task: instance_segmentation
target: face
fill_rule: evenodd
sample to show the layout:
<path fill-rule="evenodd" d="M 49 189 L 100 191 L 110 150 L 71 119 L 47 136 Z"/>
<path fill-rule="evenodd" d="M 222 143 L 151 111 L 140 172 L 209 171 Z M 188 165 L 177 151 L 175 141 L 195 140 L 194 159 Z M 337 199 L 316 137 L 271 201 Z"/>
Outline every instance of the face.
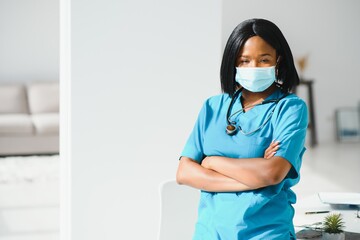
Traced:
<path fill-rule="evenodd" d="M 236 63 L 236 67 L 268 67 L 275 66 L 277 58 L 276 55 L 276 50 L 264 40 L 258 36 L 253 36 L 246 41 L 239 53 Z"/>

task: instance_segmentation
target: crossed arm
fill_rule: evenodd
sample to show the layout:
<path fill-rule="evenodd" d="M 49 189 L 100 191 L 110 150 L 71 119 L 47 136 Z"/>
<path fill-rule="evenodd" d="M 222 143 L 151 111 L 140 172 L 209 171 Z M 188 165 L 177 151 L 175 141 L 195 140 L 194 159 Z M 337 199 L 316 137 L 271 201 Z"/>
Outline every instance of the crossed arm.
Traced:
<path fill-rule="evenodd" d="M 285 159 L 281 157 L 274 156 L 279 146 L 279 142 L 272 142 L 265 152 L 264 158 L 242 158 L 241 160 L 219 156 L 210 156 L 203 159 L 201 165 L 188 157 L 182 157 L 179 163 L 176 178 L 178 183 L 188 185 L 192 187 L 212 192 L 220 192 L 243 191 L 256 189 L 267 186 L 277 184 L 283 180 L 291 168 L 291 164 Z"/>

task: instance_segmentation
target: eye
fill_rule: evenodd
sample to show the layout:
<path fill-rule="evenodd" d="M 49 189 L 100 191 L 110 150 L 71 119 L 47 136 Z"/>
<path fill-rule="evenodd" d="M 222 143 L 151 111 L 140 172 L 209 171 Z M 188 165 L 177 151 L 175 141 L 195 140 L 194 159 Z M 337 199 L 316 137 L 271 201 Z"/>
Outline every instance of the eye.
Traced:
<path fill-rule="evenodd" d="M 239 64 L 246 64 L 250 62 L 248 59 L 240 59 Z"/>
<path fill-rule="evenodd" d="M 269 63 L 271 61 L 268 59 L 261 59 L 260 62 L 263 63 Z"/>

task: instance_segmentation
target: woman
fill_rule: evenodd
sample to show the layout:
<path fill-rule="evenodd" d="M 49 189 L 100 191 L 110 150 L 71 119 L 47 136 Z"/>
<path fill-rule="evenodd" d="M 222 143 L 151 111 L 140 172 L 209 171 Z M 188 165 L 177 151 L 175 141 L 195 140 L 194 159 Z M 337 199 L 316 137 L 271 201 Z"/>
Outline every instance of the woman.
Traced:
<path fill-rule="evenodd" d="M 296 239 L 292 221 L 294 213 L 293 205 L 296 201 L 296 196 L 290 188 L 298 183 L 302 158 L 305 149 L 304 145 L 308 120 L 306 103 L 290 92 L 299 81 L 291 51 L 285 38 L 277 26 L 268 20 L 260 19 L 251 19 L 243 22 L 236 27 L 230 36 L 224 51 L 221 68 L 221 85 L 223 94 L 211 97 L 204 103 L 192 132 L 182 152 L 177 173 L 177 182 L 202 190 L 198 213 L 198 218 L 193 240 L 274 239 Z"/>

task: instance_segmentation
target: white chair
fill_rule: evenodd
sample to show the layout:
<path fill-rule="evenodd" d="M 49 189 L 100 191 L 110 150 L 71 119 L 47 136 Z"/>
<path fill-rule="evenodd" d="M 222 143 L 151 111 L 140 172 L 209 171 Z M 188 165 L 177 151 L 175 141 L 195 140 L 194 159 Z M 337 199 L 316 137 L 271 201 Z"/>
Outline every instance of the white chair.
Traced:
<path fill-rule="evenodd" d="M 191 240 L 193 235 L 197 218 L 197 211 L 200 194 L 199 190 L 184 185 L 180 185 L 174 180 L 168 180 L 160 184 L 160 190 L 161 208 L 160 221 L 159 240 Z"/>

